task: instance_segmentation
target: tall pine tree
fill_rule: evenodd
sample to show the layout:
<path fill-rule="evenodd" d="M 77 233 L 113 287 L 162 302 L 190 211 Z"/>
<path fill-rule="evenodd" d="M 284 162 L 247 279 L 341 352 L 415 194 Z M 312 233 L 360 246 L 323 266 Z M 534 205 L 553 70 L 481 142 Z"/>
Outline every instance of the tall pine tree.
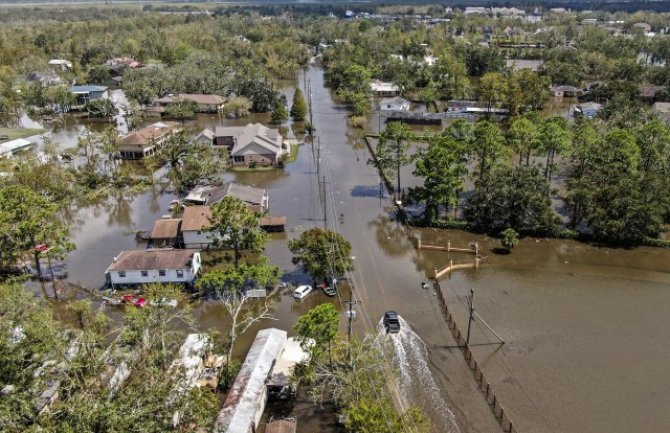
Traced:
<path fill-rule="evenodd" d="M 292 105 L 290 112 L 290 115 L 293 120 L 298 121 L 303 120 L 307 112 L 307 106 L 302 92 L 298 87 L 294 94 Z"/>

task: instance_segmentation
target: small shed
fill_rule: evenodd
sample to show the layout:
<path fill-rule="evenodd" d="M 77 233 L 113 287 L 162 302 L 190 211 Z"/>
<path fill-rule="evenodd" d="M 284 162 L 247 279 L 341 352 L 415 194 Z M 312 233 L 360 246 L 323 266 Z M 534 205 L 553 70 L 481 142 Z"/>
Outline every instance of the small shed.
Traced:
<path fill-rule="evenodd" d="M 260 226 L 264 231 L 269 232 L 284 232 L 287 221 L 287 216 L 265 216 L 260 218 Z"/>
<path fill-rule="evenodd" d="M 154 247 L 173 247 L 177 245 L 181 226 L 181 219 L 171 218 L 161 218 L 155 222 L 151 234 L 151 238 Z"/>
<path fill-rule="evenodd" d="M 10 158 L 14 155 L 21 151 L 32 147 L 34 143 L 28 140 L 22 138 L 18 138 L 20 139 L 11 140 L 0 144 L 0 157 Z"/>

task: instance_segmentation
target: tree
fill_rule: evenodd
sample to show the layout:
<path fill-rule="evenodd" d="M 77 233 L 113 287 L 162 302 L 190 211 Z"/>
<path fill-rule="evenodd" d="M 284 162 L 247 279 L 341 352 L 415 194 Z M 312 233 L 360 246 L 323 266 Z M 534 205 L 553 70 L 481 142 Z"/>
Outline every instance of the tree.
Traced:
<path fill-rule="evenodd" d="M 88 113 L 89 117 L 100 118 L 104 118 L 110 120 L 118 114 L 118 110 L 115 105 L 114 102 L 109 99 L 96 99 L 98 100 L 93 100 L 87 103 L 84 108 Z"/>
<path fill-rule="evenodd" d="M 38 275 L 42 275 L 40 260 L 42 254 L 34 248 L 42 243 L 50 248 L 49 254 L 51 258 L 61 258 L 74 249 L 74 245 L 68 239 L 68 225 L 59 218 L 59 206 L 25 186 L 14 185 L 0 188 L 0 265 L 5 266 L 11 266 L 25 254 L 31 254 L 34 259 Z"/>
<path fill-rule="evenodd" d="M 196 113 L 198 109 L 197 104 L 193 101 L 178 100 L 177 102 L 169 104 L 165 109 L 164 116 L 167 118 L 177 119 L 181 119 L 181 120 L 194 118 Z"/>
<path fill-rule="evenodd" d="M 405 165 L 409 164 L 411 160 L 407 153 L 409 149 L 410 141 L 414 136 L 408 125 L 400 122 L 390 122 L 381 133 L 376 148 L 376 160 L 377 168 L 388 178 L 396 177 L 397 182 L 396 193 L 399 198 L 400 192 L 400 168 Z"/>
<path fill-rule="evenodd" d="M 502 100 L 507 88 L 506 78 L 501 73 L 495 72 L 490 72 L 482 76 L 479 83 L 479 90 L 480 100 L 483 101 L 488 111 L 489 111 Z"/>
<path fill-rule="evenodd" d="M 324 353 L 324 349 L 327 348 L 332 366 L 332 344 L 336 338 L 339 326 L 339 314 L 335 307 L 329 303 L 324 303 L 313 308 L 304 315 L 300 317 L 293 327 L 304 350 L 310 351 L 312 359 L 320 356 Z"/>
<path fill-rule="evenodd" d="M 304 120 L 305 116 L 307 112 L 307 107 L 302 91 L 297 87 L 294 93 L 292 106 L 291 108 L 290 115 L 293 120 L 298 121 Z"/>
<path fill-rule="evenodd" d="M 501 242 L 504 248 L 506 248 L 509 253 L 513 248 L 517 246 L 519 242 L 519 235 L 517 231 L 512 228 L 507 228 L 500 233 L 501 237 Z"/>
<path fill-rule="evenodd" d="M 437 209 L 439 204 L 444 204 L 447 211 L 457 206 L 459 196 L 464 188 L 464 178 L 467 173 L 466 165 L 467 160 L 462 146 L 455 140 L 443 136 L 432 138 L 427 149 L 419 151 L 415 162 L 416 168 L 413 174 L 424 179 L 423 187 L 419 188 L 417 192 L 420 198 L 426 201 L 426 208 L 425 217 L 427 221 L 431 221 L 437 217 Z"/>
<path fill-rule="evenodd" d="M 530 157 L 533 152 L 539 150 L 540 144 L 538 127 L 526 117 L 519 117 L 521 118 L 514 119 L 508 131 L 508 142 L 519 156 L 519 165 L 522 165 L 525 158 L 525 165 L 530 165 Z"/>
<path fill-rule="evenodd" d="M 474 138 L 471 149 L 469 149 L 469 153 L 475 156 L 479 166 L 478 174 L 481 181 L 501 160 L 507 156 L 509 149 L 506 144 L 505 137 L 499 127 L 488 121 L 484 120 L 475 124 L 474 134 Z"/>
<path fill-rule="evenodd" d="M 465 205 L 464 216 L 473 226 L 481 230 L 497 233 L 507 228 L 512 228 L 518 231 L 528 233 L 545 233 L 550 232 L 558 225 L 557 217 L 551 208 L 551 202 L 549 196 L 550 189 L 548 181 L 540 175 L 538 167 L 522 167 L 500 167 L 493 171 L 487 176 L 477 181 L 474 192 Z"/>
<path fill-rule="evenodd" d="M 311 276 L 314 282 L 321 281 L 330 277 L 339 277 L 349 271 L 353 270 L 353 261 L 351 255 L 351 245 L 340 233 L 314 227 L 302 233 L 299 238 L 289 241 L 288 248 L 293 253 L 292 262 L 296 265 L 300 264 L 305 272 Z"/>
<path fill-rule="evenodd" d="M 238 337 L 246 332 L 253 324 L 266 319 L 273 319 L 270 306 L 265 297 L 262 301 L 250 298 L 247 291 L 252 288 L 264 288 L 277 282 L 280 276 L 279 266 L 272 265 L 266 257 L 262 257 L 254 264 L 244 264 L 219 271 L 214 271 L 206 273 L 196 282 L 196 288 L 203 293 L 214 293 L 224 306 L 232 322 L 228 330 L 225 343 L 227 351 L 227 360 L 232 360 L 234 346 Z"/>
<path fill-rule="evenodd" d="M 554 164 L 554 160 L 557 153 L 559 154 L 568 150 L 571 142 L 571 133 L 564 118 L 555 117 L 547 120 L 542 125 L 540 135 L 543 149 L 547 152 L 547 158 L 545 168 L 545 175 L 550 181 L 553 172 Z"/>
<path fill-rule="evenodd" d="M 285 102 L 281 99 L 277 99 L 274 106 L 273 110 L 271 114 L 271 123 L 281 123 L 289 119 L 289 115 L 286 109 Z"/>
<path fill-rule="evenodd" d="M 214 247 L 233 249 L 234 253 L 234 266 L 239 267 L 240 250 L 247 249 L 254 251 L 262 251 L 266 241 L 267 235 L 260 227 L 260 214 L 251 210 L 245 203 L 232 196 L 226 196 L 220 201 L 211 206 L 210 224 L 204 230 L 214 234 L 213 243 Z"/>

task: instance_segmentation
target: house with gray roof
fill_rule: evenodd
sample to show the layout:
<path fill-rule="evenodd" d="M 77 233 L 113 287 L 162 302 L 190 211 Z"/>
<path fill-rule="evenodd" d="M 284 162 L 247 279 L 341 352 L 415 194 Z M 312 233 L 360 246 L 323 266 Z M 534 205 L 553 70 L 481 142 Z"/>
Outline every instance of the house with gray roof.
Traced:
<path fill-rule="evenodd" d="M 407 100 L 401 97 L 397 96 L 398 97 L 393 97 L 383 98 L 380 103 L 379 108 L 380 111 L 409 111 L 410 107 L 410 101 Z"/>
<path fill-rule="evenodd" d="M 91 101 L 101 99 L 109 99 L 109 94 L 107 86 L 87 85 L 76 85 L 70 87 L 69 90 L 77 99 L 76 105 L 82 106 Z"/>
<path fill-rule="evenodd" d="M 214 146 L 227 146 L 231 161 L 232 166 L 248 166 L 254 164 L 261 166 L 276 166 L 281 157 L 288 152 L 284 147 L 283 142 L 283 138 L 277 129 L 271 129 L 259 123 L 255 123 L 244 126 L 232 127 L 227 126 L 221 127 L 216 127 L 214 133 Z"/>

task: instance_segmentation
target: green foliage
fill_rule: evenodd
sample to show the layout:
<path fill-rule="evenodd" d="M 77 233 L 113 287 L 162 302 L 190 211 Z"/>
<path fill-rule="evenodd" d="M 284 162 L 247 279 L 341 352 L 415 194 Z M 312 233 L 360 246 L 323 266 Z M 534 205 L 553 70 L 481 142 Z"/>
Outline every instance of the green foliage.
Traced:
<path fill-rule="evenodd" d="M 292 106 L 291 107 L 290 115 L 292 119 L 297 121 L 304 120 L 305 116 L 307 113 L 307 105 L 301 90 L 297 88 L 294 93 Z"/>
<path fill-rule="evenodd" d="M 351 257 L 351 245 L 341 234 L 315 227 L 303 232 L 299 238 L 289 241 L 288 248 L 293 254 L 292 263 L 301 265 L 304 271 L 311 276 L 314 281 L 321 281 L 330 277 L 339 277 L 348 271 L 353 270 L 353 261 Z"/>
<path fill-rule="evenodd" d="M 240 250 L 247 249 L 254 251 L 261 251 L 264 247 L 267 237 L 266 233 L 259 227 L 260 214 L 249 209 L 247 205 L 235 197 L 227 196 L 220 201 L 211 206 L 210 224 L 203 229 L 213 234 L 214 247 L 233 249 L 235 267 L 239 265 Z"/>
<path fill-rule="evenodd" d="M 274 106 L 273 110 L 271 114 L 271 123 L 280 124 L 289 119 L 289 114 L 286 109 L 286 105 L 282 99 L 277 99 Z"/>
<path fill-rule="evenodd" d="M 170 104 L 165 108 L 164 115 L 166 118 L 177 119 L 189 119 L 194 118 L 196 113 L 198 109 L 197 103 L 193 101 L 186 101 L 182 100 Z"/>
<path fill-rule="evenodd" d="M 495 170 L 477 182 L 474 193 L 467 201 L 464 211 L 464 216 L 474 227 L 485 231 L 498 232 L 507 228 L 511 228 L 524 233 L 545 233 L 553 231 L 558 223 L 556 215 L 552 211 L 549 196 L 549 184 L 536 167 L 521 166 L 512 168 L 502 167 Z"/>
<path fill-rule="evenodd" d="M 281 273 L 278 266 L 270 264 L 266 257 L 261 257 L 255 264 L 243 263 L 236 267 L 228 267 L 223 270 L 212 271 L 204 274 L 196 283 L 196 288 L 203 294 L 215 294 L 216 296 L 223 297 L 239 292 L 243 292 L 247 289 L 256 287 L 261 288 L 265 288 L 274 284 L 279 280 Z"/>
<path fill-rule="evenodd" d="M 400 168 L 412 162 L 408 154 L 410 142 L 414 135 L 408 125 L 400 122 L 390 122 L 381 133 L 375 151 L 375 160 L 369 162 L 374 162 L 379 170 L 388 179 L 396 178 L 397 182 L 396 191 L 398 194 L 400 190 Z"/>
<path fill-rule="evenodd" d="M 519 244 L 519 235 L 517 231 L 511 228 L 507 228 L 500 233 L 501 237 L 501 242 L 504 248 L 510 251 Z"/>
<path fill-rule="evenodd" d="M 84 111 L 85 109 L 90 117 L 99 118 L 104 118 L 110 120 L 116 115 L 118 114 L 118 110 L 115 105 L 114 102 L 109 99 L 99 99 L 88 102 L 84 107 Z"/>
<path fill-rule="evenodd" d="M 325 303 L 315 307 L 299 318 L 293 327 L 295 331 L 303 349 L 310 352 L 313 360 L 322 355 L 325 351 L 334 341 L 337 335 L 339 324 L 339 314 L 336 308 L 330 303 Z"/>

